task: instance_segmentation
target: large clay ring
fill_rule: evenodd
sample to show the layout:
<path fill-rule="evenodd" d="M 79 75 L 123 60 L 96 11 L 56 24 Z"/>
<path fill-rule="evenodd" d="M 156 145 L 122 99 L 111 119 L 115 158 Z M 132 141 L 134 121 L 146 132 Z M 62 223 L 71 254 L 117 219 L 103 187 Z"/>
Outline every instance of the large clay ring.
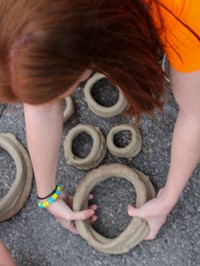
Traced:
<path fill-rule="evenodd" d="M 86 170 L 97 167 L 106 155 L 106 150 L 105 139 L 102 133 L 98 127 L 94 127 L 90 125 L 86 125 L 80 124 L 70 130 L 64 141 L 64 149 L 65 155 L 67 162 L 67 164 L 72 165 L 80 169 Z M 84 132 L 85 132 L 91 136 L 93 141 L 93 145 L 91 150 L 89 154 L 84 158 L 79 158 L 73 154 L 72 149 L 73 142 L 76 136 Z"/>
<path fill-rule="evenodd" d="M 142 147 L 142 139 L 140 133 L 138 129 L 129 125 L 127 125 L 121 124 L 123 125 L 118 125 L 112 128 L 109 132 L 107 136 L 107 146 L 111 153 L 114 155 L 119 157 L 132 158 L 137 155 L 140 151 Z M 118 133 L 125 130 L 131 132 L 131 142 L 126 146 L 122 148 L 118 147 L 114 144 L 114 136 Z"/>
<path fill-rule="evenodd" d="M 80 211 L 88 208 L 88 196 L 96 184 L 105 180 L 113 176 L 124 178 L 131 182 L 135 189 L 136 193 L 136 206 L 137 208 L 143 205 L 147 201 L 155 197 L 156 195 L 154 188 L 148 177 L 142 173 L 137 170 L 129 168 L 128 166 L 119 164 L 113 164 L 109 165 L 104 165 L 100 167 L 89 172 L 82 180 L 77 189 L 73 201 L 73 211 Z M 79 220 L 75 221 L 76 226 L 81 236 L 87 241 L 89 245 L 102 252 L 112 254 L 119 254 L 127 252 L 141 242 L 147 235 L 149 231 L 149 226 L 147 221 L 143 219 L 137 217 L 133 217 L 130 223 L 126 229 L 117 237 L 113 239 L 106 238 L 95 231 L 91 224 L 89 219 L 85 220 Z"/>
<path fill-rule="evenodd" d="M 73 101 L 71 96 L 69 96 L 65 98 L 66 105 L 63 113 L 63 118 L 64 122 L 68 121 L 70 117 L 71 117 L 74 112 L 74 108 Z"/>
<path fill-rule="evenodd" d="M 29 195 L 31 190 L 33 174 L 32 167 L 29 156 L 27 152 L 19 141 L 15 137 L 12 133 L 7 133 L 5 134 L 0 134 L 0 146 L 8 152 L 14 161 L 16 166 L 16 176 L 14 181 L 10 189 L 6 195 L 0 200 L 0 221 L 6 220 L 10 218 L 19 212 L 19 211 L 23 206 Z"/>
<path fill-rule="evenodd" d="M 124 95 L 122 91 L 118 87 L 119 92 L 119 96 L 118 100 L 116 104 L 110 107 L 105 107 L 96 102 L 91 93 L 92 88 L 96 82 L 106 77 L 105 75 L 98 73 L 96 73 L 87 81 L 84 88 L 84 92 L 85 98 L 90 110 L 92 111 L 96 114 L 103 117 L 111 117 L 115 116 L 119 114 L 124 110 L 127 105 L 127 102 Z"/>

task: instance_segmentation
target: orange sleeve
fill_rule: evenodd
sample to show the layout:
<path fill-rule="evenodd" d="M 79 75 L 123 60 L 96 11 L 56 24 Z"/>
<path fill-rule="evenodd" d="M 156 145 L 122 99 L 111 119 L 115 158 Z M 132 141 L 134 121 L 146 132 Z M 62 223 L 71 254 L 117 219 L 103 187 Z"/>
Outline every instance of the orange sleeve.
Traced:
<path fill-rule="evenodd" d="M 163 5 L 164 5 L 177 17 L 184 23 L 192 29 L 198 36 L 197 37 L 187 28 L 182 24 L 171 14 L 162 7 L 160 10 L 163 21 L 164 27 L 164 31 L 160 31 L 160 21 L 156 7 L 152 4 L 152 17 L 156 27 L 165 51 L 167 55 L 168 59 L 170 63 L 177 71 L 184 72 L 190 72 L 200 70 L 200 0 L 194 0 L 193 1 L 187 0 L 178 0 L 170 1 L 162 0 Z"/>

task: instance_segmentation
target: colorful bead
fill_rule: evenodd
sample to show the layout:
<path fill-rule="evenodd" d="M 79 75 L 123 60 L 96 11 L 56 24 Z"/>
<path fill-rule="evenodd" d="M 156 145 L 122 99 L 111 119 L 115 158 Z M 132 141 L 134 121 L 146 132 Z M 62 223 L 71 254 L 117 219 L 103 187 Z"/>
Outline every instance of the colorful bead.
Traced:
<path fill-rule="evenodd" d="M 45 208 L 49 206 L 49 202 L 45 201 L 47 202 L 44 202 L 44 206 Z"/>
<path fill-rule="evenodd" d="M 38 205 L 40 208 L 44 208 L 41 202 L 39 202 Z"/>
<path fill-rule="evenodd" d="M 61 186 L 59 185 L 56 186 L 56 191 L 49 197 L 47 201 L 43 202 L 38 202 L 39 209 L 40 208 L 46 208 L 51 204 L 56 201 L 61 191 Z"/>
<path fill-rule="evenodd" d="M 53 194 L 52 197 L 55 201 L 57 199 L 57 195 L 55 194 Z"/>
<path fill-rule="evenodd" d="M 53 198 L 49 198 L 48 201 L 50 204 L 54 202 L 55 200 Z"/>

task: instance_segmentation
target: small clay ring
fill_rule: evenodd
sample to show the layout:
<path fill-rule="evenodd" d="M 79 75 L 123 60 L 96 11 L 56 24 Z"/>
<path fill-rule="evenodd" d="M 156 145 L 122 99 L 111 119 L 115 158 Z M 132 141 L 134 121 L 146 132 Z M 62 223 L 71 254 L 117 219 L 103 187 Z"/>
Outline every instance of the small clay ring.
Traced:
<path fill-rule="evenodd" d="M 32 186 L 32 182 L 33 174 L 32 167 L 29 156 L 27 152 L 19 141 L 15 137 L 12 133 L 7 133 L 5 134 L 0 134 L 0 146 L 8 152 L 13 159 L 16 165 L 16 176 L 14 181 L 10 189 L 6 195 L 0 200 L 0 221 L 6 220 L 10 218 L 19 212 L 19 211 L 23 206 L 29 195 Z"/>
<path fill-rule="evenodd" d="M 69 96 L 65 98 L 66 105 L 63 113 L 63 118 L 64 122 L 68 121 L 70 117 L 71 117 L 74 112 L 74 108 L 73 101 L 71 96 Z"/>
<path fill-rule="evenodd" d="M 109 165 L 104 165 L 100 167 L 89 172 L 81 181 L 77 188 L 73 201 L 73 211 L 80 211 L 88 208 L 88 196 L 96 184 L 105 180 L 113 176 L 124 178 L 131 182 L 135 189 L 136 193 L 136 207 L 138 208 L 142 206 L 145 202 L 151 199 L 156 196 L 155 190 L 148 177 L 139 171 L 134 169 L 132 169 L 125 165 L 119 164 L 113 164 Z M 112 254 L 119 254 L 127 252 L 141 242 L 145 238 L 149 231 L 149 227 L 146 220 L 135 217 L 133 217 L 130 223 L 126 229 L 117 237 L 113 239 L 107 238 L 96 232 L 92 226 L 89 219 L 83 220 L 79 220 L 75 221 L 76 227 L 81 235 L 88 243 L 96 249 L 102 252 Z"/>
<path fill-rule="evenodd" d="M 115 105 L 114 105 L 110 107 L 105 107 L 96 102 L 91 93 L 92 88 L 96 82 L 106 77 L 105 75 L 98 73 L 96 73 L 87 81 L 84 88 L 84 92 L 85 98 L 90 110 L 94 112 L 96 114 L 102 117 L 111 117 L 115 116 L 119 114 L 124 110 L 127 105 L 127 102 L 123 93 L 120 88 L 116 88 L 119 90 L 119 96 L 118 100 Z"/>
<path fill-rule="evenodd" d="M 78 168 L 79 169 L 87 170 L 95 167 L 98 166 L 101 161 L 102 161 L 106 154 L 106 150 L 105 139 L 102 133 L 99 128 L 88 125 L 87 125 L 80 124 L 70 130 L 64 141 L 64 149 L 65 155 L 67 162 L 67 164 L 72 165 Z M 74 139 L 81 133 L 82 133 L 85 132 L 91 136 L 93 141 L 93 145 L 91 150 L 89 154 L 84 158 L 80 158 L 74 155 L 72 151 L 72 147 Z"/>
<path fill-rule="evenodd" d="M 123 125 L 118 125 L 112 128 L 111 129 L 108 134 L 107 137 L 106 143 L 109 150 L 113 155 L 120 157 L 128 158 L 132 158 L 137 155 L 140 151 L 142 147 L 142 140 L 141 135 L 138 129 L 129 125 L 121 124 Z M 131 140 L 129 144 L 122 148 L 118 147 L 114 144 L 114 136 L 118 133 L 125 130 L 131 132 Z"/>

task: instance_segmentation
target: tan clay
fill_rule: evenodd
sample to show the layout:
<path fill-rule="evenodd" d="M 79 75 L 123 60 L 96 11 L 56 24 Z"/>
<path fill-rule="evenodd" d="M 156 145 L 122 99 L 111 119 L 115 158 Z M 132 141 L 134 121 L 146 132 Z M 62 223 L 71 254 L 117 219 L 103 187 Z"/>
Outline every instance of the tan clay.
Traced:
<path fill-rule="evenodd" d="M 129 125 L 127 125 L 121 124 L 123 125 L 118 125 L 112 128 L 109 132 L 107 136 L 107 141 L 106 141 L 108 149 L 114 155 L 120 157 L 128 158 L 132 158 L 136 156 L 141 150 L 142 146 L 142 139 L 140 134 L 139 129 L 136 128 Z M 130 131 L 132 136 L 131 141 L 128 145 L 123 148 L 117 147 L 114 143 L 114 136 L 121 131 L 122 131 L 125 130 Z"/>
<path fill-rule="evenodd" d="M 105 180 L 113 176 L 124 178 L 131 182 L 135 188 L 136 194 L 136 207 L 140 207 L 147 201 L 156 196 L 155 191 L 148 177 L 142 173 L 137 170 L 129 168 L 128 166 L 120 164 L 112 164 L 110 165 L 104 165 L 100 167 L 89 172 L 81 182 L 78 187 L 75 194 L 73 202 L 73 210 L 78 211 L 83 210 L 88 208 L 88 196 L 96 184 Z M 87 241 L 89 245 L 102 252 L 112 254 L 118 254 L 125 253 L 140 243 L 147 235 L 149 231 L 149 227 L 147 221 L 139 218 L 133 217 L 132 220 L 126 229 L 117 237 L 113 239 L 106 238 L 95 231 L 91 224 L 89 219 L 81 221 L 75 221 L 76 226 L 81 236 Z"/>
<path fill-rule="evenodd" d="M 105 107 L 97 103 L 93 97 L 92 96 L 91 92 L 92 88 L 97 81 L 102 79 L 105 78 L 105 75 L 98 73 L 96 73 L 89 79 L 85 85 L 84 90 L 84 92 L 85 98 L 90 109 L 92 111 L 96 114 L 103 117 L 111 117 L 115 116 L 119 114 L 126 108 L 127 104 L 127 102 L 124 95 L 122 91 L 118 88 L 119 92 L 119 96 L 118 100 L 116 104 L 110 107 Z"/>
<path fill-rule="evenodd" d="M 74 112 L 74 108 L 73 101 L 71 96 L 69 96 L 65 98 L 66 104 L 66 106 L 63 113 L 63 118 L 64 122 L 68 121 Z"/>
<path fill-rule="evenodd" d="M 23 206 L 29 195 L 32 186 L 32 182 L 33 174 L 32 167 L 28 153 L 16 138 L 13 134 L 8 133 L 6 134 L 0 134 L 0 146 L 8 152 L 13 159 L 16 165 L 16 175 L 15 180 L 7 194 L 0 200 L 0 221 L 6 220 L 10 218 L 19 212 L 19 211 Z"/>
<path fill-rule="evenodd" d="M 106 154 L 106 150 L 105 139 L 102 133 L 98 127 L 94 127 L 90 125 L 84 125 L 80 124 L 70 130 L 64 141 L 64 149 L 65 155 L 67 162 L 67 164 L 72 165 L 80 169 L 86 170 L 91 169 L 99 165 L 101 161 L 102 161 Z M 74 155 L 72 151 L 73 140 L 74 140 L 76 136 L 83 132 L 87 133 L 92 137 L 93 141 L 93 146 L 89 154 L 84 158 L 79 158 Z"/>

